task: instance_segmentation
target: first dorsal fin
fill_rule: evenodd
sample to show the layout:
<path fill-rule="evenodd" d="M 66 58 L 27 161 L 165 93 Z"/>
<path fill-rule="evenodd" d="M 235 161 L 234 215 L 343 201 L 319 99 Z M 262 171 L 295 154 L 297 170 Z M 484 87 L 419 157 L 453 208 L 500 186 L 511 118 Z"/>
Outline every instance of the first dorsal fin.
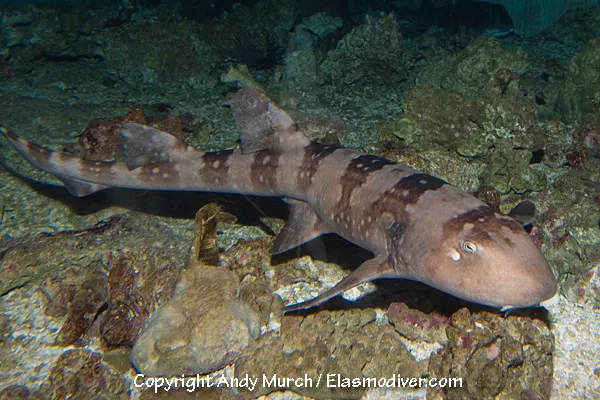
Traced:
<path fill-rule="evenodd" d="M 530 224 L 533 220 L 535 216 L 536 212 L 536 206 L 532 201 L 528 200 L 524 200 L 518 204 L 509 212 L 508 216 L 514 219 L 519 222 L 524 226 Z"/>
<path fill-rule="evenodd" d="M 192 147 L 185 144 L 185 143 L 169 133 L 161 131 L 153 127 L 141 124 L 128 122 L 121 125 L 120 134 L 123 141 L 123 153 L 128 169 L 132 170 L 146 164 L 171 162 L 182 159 L 187 155 L 189 158 L 189 153 L 197 151 Z"/>
<path fill-rule="evenodd" d="M 266 149 L 271 149 L 283 151 L 306 146 L 310 141 L 297 127 L 293 119 L 264 93 L 254 88 L 245 88 L 235 93 L 230 101 L 233 117 L 240 135 L 242 147 L 242 152 L 246 153 Z"/>

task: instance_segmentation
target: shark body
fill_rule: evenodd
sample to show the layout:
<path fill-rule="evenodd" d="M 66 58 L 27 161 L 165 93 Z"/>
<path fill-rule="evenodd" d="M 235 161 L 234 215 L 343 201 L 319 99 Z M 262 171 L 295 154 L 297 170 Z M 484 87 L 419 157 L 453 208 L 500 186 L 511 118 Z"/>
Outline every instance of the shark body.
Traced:
<path fill-rule="evenodd" d="M 73 195 L 82 196 L 110 187 L 163 190 L 203 191 L 284 197 L 291 207 L 289 218 L 274 243 L 273 253 L 284 252 L 326 233 L 336 233 L 373 253 L 374 257 L 366 261 L 335 286 L 312 300 L 288 307 L 286 311 L 313 307 L 361 283 L 380 278 L 403 278 L 417 280 L 463 299 L 486 305 L 505 309 L 534 306 L 556 294 L 556 282 L 542 254 L 516 219 L 498 214 L 480 200 L 440 179 L 378 156 L 358 153 L 344 148 L 319 144 L 308 140 L 290 117 L 263 93 L 254 89 L 243 89 L 235 94 L 231 101 L 232 112 L 242 140 L 242 151 L 201 152 L 166 133 L 144 125 L 125 123 L 120 127 L 126 163 L 88 161 L 76 156 L 52 151 L 36 145 L 0 127 L 0 131 L 30 163 L 62 180 Z M 532 202 L 516 208 L 512 215 L 531 214 Z"/>

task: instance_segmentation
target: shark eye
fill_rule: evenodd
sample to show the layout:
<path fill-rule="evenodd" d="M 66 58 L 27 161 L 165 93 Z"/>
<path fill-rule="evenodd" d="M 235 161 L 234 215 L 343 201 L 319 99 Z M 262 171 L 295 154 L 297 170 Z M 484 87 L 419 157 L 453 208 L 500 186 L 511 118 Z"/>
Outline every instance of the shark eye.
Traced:
<path fill-rule="evenodd" d="M 464 241 L 461 246 L 463 251 L 466 253 L 471 254 L 476 252 L 477 250 L 477 248 L 475 244 L 469 241 Z"/>

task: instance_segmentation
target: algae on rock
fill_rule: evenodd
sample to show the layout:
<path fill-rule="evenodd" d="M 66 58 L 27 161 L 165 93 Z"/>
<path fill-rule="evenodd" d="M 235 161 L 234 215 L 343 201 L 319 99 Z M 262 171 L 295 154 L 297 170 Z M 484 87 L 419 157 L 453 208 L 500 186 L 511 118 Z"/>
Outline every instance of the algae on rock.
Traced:
<path fill-rule="evenodd" d="M 600 71 L 598 67 L 600 63 L 600 39 L 592 39 L 582 49 L 579 54 L 570 61 L 564 80 L 556 80 L 552 78 L 547 90 L 548 98 L 546 105 L 540 106 L 541 115 L 548 118 L 559 118 L 566 123 L 587 122 L 596 124 L 600 123 Z"/>
<path fill-rule="evenodd" d="M 398 83 L 406 79 L 412 66 L 411 56 L 403 45 L 403 38 L 398 28 L 395 14 L 391 13 L 381 18 L 367 16 L 366 22 L 353 30 L 338 42 L 336 49 L 330 51 L 326 59 L 321 65 L 321 72 L 329 82 L 340 85 L 367 84 L 389 85 Z"/>
<path fill-rule="evenodd" d="M 487 155 L 492 147 L 500 143 L 505 143 L 515 148 L 531 148 L 538 133 L 535 107 L 525 98 L 509 98 L 493 96 L 475 100 L 466 97 L 457 92 L 441 89 L 427 84 L 417 86 L 406 95 L 404 112 L 399 119 L 389 124 L 387 130 L 392 134 L 420 151 L 430 148 L 432 144 L 454 150 L 464 156 L 470 157 Z"/>
<path fill-rule="evenodd" d="M 512 50 L 504 49 L 497 39 L 486 37 L 479 37 L 460 52 L 444 56 L 430 61 L 423 66 L 418 74 L 417 83 L 422 84 L 428 83 L 445 89 L 454 91 L 470 98 L 476 98 L 484 94 L 488 94 L 496 88 L 494 78 L 497 73 L 504 70 L 516 74 L 525 72 L 528 66 L 527 54 L 520 49 Z"/>
<path fill-rule="evenodd" d="M 339 398 L 358 399 L 364 394 L 367 387 L 363 384 L 353 387 L 340 387 L 336 378 L 388 378 L 395 374 L 405 377 L 417 377 L 424 373 L 425 365 L 417 363 L 408 351 L 391 325 L 376 321 L 376 314 L 374 310 L 364 310 L 353 309 L 341 311 L 324 311 L 305 316 L 286 315 L 281 319 L 280 335 L 270 334 L 264 335 L 247 347 L 236 363 L 235 376 L 241 378 L 247 374 L 253 376 L 264 376 L 269 380 L 275 376 L 293 378 L 307 376 L 312 379 L 313 385 L 295 386 L 293 381 L 284 383 L 283 387 L 266 386 L 260 381 L 253 393 L 242 392 L 253 397 L 263 395 L 286 388 L 300 394 L 318 399 Z M 323 374 L 321 384 L 317 385 L 319 374 Z M 334 379 L 333 384 L 326 384 L 325 379 Z"/>
<path fill-rule="evenodd" d="M 541 320 L 522 317 L 504 317 L 486 312 L 472 314 L 465 307 L 452 315 L 446 330 L 449 342 L 441 352 L 433 354 L 429 361 L 428 376 L 436 378 L 463 378 L 461 387 L 431 388 L 427 398 L 435 399 L 452 398 L 549 398 L 552 386 L 554 337 L 547 326 Z"/>

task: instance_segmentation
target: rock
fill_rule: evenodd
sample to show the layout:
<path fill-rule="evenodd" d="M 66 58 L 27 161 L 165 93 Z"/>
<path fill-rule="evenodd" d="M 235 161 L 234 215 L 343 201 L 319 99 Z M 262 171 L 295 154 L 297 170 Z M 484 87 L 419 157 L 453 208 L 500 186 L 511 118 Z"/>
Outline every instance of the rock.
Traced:
<path fill-rule="evenodd" d="M 25 386 L 19 385 L 14 385 L 10 386 L 7 386 L 0 390 L 0 399 L 21 400 L 42 400 L 46 398 L 42 393 L 32 390 L 31 390 Z"/>
<path fill-rule="evenodd" d="M 172 299 L 154 312 L 145 329 L 139 336 L 133 348 L 131 358 L 137 370 L 146 375 L 179 375 L 187 373 L 198 373 L 203 374 L 217 370 L 234 361 L 248 344 L 259 334 L 259 315 L 249 305 L 236 300 L 236 293 L 239 283 L 234 273 L 213 267 L 196 268 L 193 272 L 184 272 L 177 291 Z"/>
<path fill-rule="evenodd" d="M 588 42 L 570 62 L 564 80 L 552 80 L 547 91 L 548 100 L 544 107 L 540 107 L 542 116 L 546 117 L 559 118 L 566 123 L 581 123 L 588 122 L 597 125 L 600 121 L 600 104 L 598 100 L 600 96 L 600 73 L 596 67 L 600 61 L 600 39 L 593 39 Z"/>
<path fill-rule="evenodd" d="M 127 380 L 123 375 L 112 372 L 108 366 L 103 363 L 101 354 L 85 349 L 67 351 L 61 355 L 53 369 L 48 381 L 48 398 L 95 398 L 102 399 L 129 398 L 130 390 Z"/>
<path fill-rule="evenodd" d="M 318 75 L 317 64 L 317 58 L 313 49 L 308 49 L 304 50 L 296 50 L 285 55 L 283 77 L 285 81 L 291 81 L 298 85 L 306 86 L 307 85 L 316 85 L 322 83 Z"/>
<path fill-rule="evenodd" d="M 488 154 L 492 146 L 502 143 L 515 147 L 528 149 L 534 147 L 534 138 L 538 135 L 535 105 L 523 97 L 508 97 L 488 96 L 473 100 L 454 91 L 441 89 L 424 83 L 416 87 L 407 93 L 405 100 L 405 111 L 399 119 L 389 124 L 387 128 L 392 134 L 421 151 L 431 148 L 432 144 L 455 150 L 460 154 L 469 157 Z"/>
<path fill-rule="evenodd" d="M 569 156 L 570 155 L 574 154 L 574 128 L 566 125 L 558 121 L 548 121 L 544 127 L 544 136 L 545 138 L 543 163 L 553 168 L 558 168 L 570 163 Z"/>
<path fill-rule="evenodd" d="M 108 305 L 105 313 L 100 320 L 100 333 L 102 337 L 108 344 L 116 346 L 133 346 L 134 341 L 146 322 L 153 306 L 146 293 L 147 276 L 148 272 L 132 254 L 118 254 L 111 261 L 111 267 L 108 277 Z"/>
<path fill-rule="evenodd" d="M 490 155 L 487 169 L 482 175 L 484 183 L 497 189 L 500 193 L 505 194 L 509 192 L 522 193 L 530 191 L 540 191 L 548 187 L 550 183 L 546 177 L 551 174 L 551 169 L 541 164 L 530 165 L 530 161 L 533 157 L 531 151 L 524 149 L 517 149 L 511 148 L 505 144 L 501 144 L 490 150 Z"/>
<path fill-rule="evenodd" d="M 216 246 L 216 216 L 220 211 L 215 205 L 209 204 L 201 209 L 196 215 L 196 235 L 189 260 L 176 287 L 173 298 L 154 312 L 147 326 L 139 336 L 132 350 L 131 359 L 137 370 L 146 375 L 177 375 L 189 373 L 205 374 L 222 368 L 236 359 L 250 342 L 259 335 L 261 318 L 259 313 L 252 304 L 239 299 L 240 283 L 234 272 L 208 265 L 206 261 L 218 262 L 218 250 Z"/>
<path fill-rule="evenodd" d="M 447 343 L 446 331 L 446 327 L 448 323 L 448 318 L 438 313 L 434 312 L 427 314 L 417 310 L 408 308 L 406 304 L 397 302 L 391 304 L 387 311 L 388 320 L 394 325 L 396 331 L 410 340 L 416 341 L 437 342 L 441 344 Z"/>
<path fill-rule="evenodd" d="M 333 17 L 324 12 L 319 12 L 307 17 L 303 18 L 302 21 L 301 26 L 316 35 L 321 39 L 323 39 L 343 26 L 343 20 L 337 17 Z"/>
<path fill-rule="evenodd" d="M 547 326 L 541 320 L 522 317 L 509 317 L 505 318 L 500 315 L 483 312 L 472 314 L 465 307 L 451 316 L 447 330 L 448 344 L 440 351 L 430 357 L 428 372 L 430 377 L 441 378 L 462 378 L 462 387 L 432 389 L 429 393 L 432 399 L 455 398 L 521 398 L 532 395 L 538 398 L 549 399 L 552 386 L 552 354 L 554 350 L 554 337 Z"/>
<path fill-rule="evenodd" d="M 100 55 L 110 73 L 133 85 L 140 84 L 147 84 L 162 85 L 166 82 L 186 82 L 193 78 L 201 82 L 213 82 L 213 78 L 209 75 L 214 65 L 217 61 L 217 57 L 211 44 L 206 39 L 201 37 L 201 32 L 193 21 L 182 20 L 169 23 L 157 22 L 146 22 L 137 24 L 127 23 L 112 27 L 108 27 L 99 32 L 95 37 L 97 48 L 96 52 Z M 169 60 L 179 60 L 175 63 L 167 62 Z"/>
<path fill-rule="evenodd" d="M 64 232 L 53 235 L 32 236 L 0 244 L 0 251 L 5 252 L 0 264 L 0 270 L 6 278 L 2 283 L 13 289 L 25 282 L 38 286 L 44 298 L 43 312 L 60 327 L 56 341 L 58 345 L 72 345 L 83 346 L 102 337 L 108 345 L 131 346 L 152 310 L 172 294 L 181 268 L 176 262 L 179 251 L 173 231 L 168 233 L 157 222 L 157 218 L 135 213 L 130 215 L 116 216 L 84 230 Z M 156 243 L 160 240 L 161 245 L 148 245 L 148 241 Z M 164 239 L 169 233 L 173 239 Z M 120 251 L 110 250 L 119 247 Z"/>
<path fill-rule="evenodd" d="M 329 83 L 340 85 L 365 84 L 369 83 L 383 85 L 395 84 L 405 80 L 412 66 L 411 57 L 403 47 L 403 40 L 398 28 L 396 18 L 393 13 L 381 18 L 367 16 L 366 22 L 354 29 L 338 42 L 336 49 L 330 51 L 321 66 L 321 71 Z"/>
<path fill-rule="evenodd" d="M 525 72 L 528 67 L 527 54 L 520 49 L 510 50 L 505 49 L 497 39 L 486 37 L 480 37 L 473 40 L 469 45 L 459 52 L 436 58 L 428 62 L 419 70 L 417 80 L 418 84 L 429 84 L 459 93 L 464 96 L 472 99 L 491 94 L 497 95 L 513 90 L 511 86 L 516 86 L 515 81 L 519 74 Z"/>
<path fill-rule="evenodd" d="M 345 311 L 323 311 L 305 316 L 282 316 L 280 336 L 273 333 L 264 335 L 250 345 L 236 363 L 235 376 L 242 379 L 246 374 L 258 377 L 266 376 L 268 382 L 272 382 L 273 377 L 312 379 L 312 385 L 297 383 L 293 381 L 275 381 L 275 386 L 268 387 L 261 378 L 252 393 L 239 389 L 240 394 L 253 398 L 276 391 L 288 389 L 300 394 L 318 399 L 339 398 L 357 399 L 364 395 L 366 384 L 359 387 L 333 387 L 338 383 L 337 379 L 370 378 L 390 378 L 394 373 L 403 376 L 418 376 L 424 372 L 401 342 L 399 336 L 389 324 L 376 322 L 376 313 L 372 310 L 363 310 L 354 309 Z M 324 379 L 333 379 L 333 385 L 326 385 Z M 322 375 L 321 385 L 315 385 L 321 373 Z"/>
<path fill-rule="evenodd" d="M 231 391 L 226 388 L 197 388 L 193 391 L 189 391 L 189 388 L 183 389 L 172 389 L 168 391 L 162 390 L 157 393 L 152 389 L 144 391 L 140 396 L 140 400 L 240 400 Z"/>

